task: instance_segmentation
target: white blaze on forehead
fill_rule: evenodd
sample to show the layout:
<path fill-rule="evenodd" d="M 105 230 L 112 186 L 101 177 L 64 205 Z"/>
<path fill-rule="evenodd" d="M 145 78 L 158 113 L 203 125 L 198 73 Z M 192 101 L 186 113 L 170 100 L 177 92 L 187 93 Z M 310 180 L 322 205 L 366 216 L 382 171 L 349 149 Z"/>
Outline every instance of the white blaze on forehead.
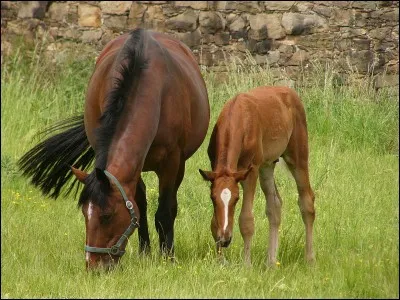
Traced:
<path fill-rule="evenodd" d="M 93 206 L 92 202 L 89 202 L 87 214 L 88 219 L 89 221 L 93 213 Z"/>
<path fill-rule="evenodd" d="M 231 191 L 227 188 L 226 188 L 222 190 L 221 194 L 221 198 L 224 204 L 224 226 L 223 230 L 225 231 L 227 227 L 228 223 L 228 205 L 231 198 Z"/>
<path fill-rule="evenodd" d="M 87 251 L 85 257 L 86 257 L 86 261 L 89 262 L 90 256 L 90 252 Z"/>

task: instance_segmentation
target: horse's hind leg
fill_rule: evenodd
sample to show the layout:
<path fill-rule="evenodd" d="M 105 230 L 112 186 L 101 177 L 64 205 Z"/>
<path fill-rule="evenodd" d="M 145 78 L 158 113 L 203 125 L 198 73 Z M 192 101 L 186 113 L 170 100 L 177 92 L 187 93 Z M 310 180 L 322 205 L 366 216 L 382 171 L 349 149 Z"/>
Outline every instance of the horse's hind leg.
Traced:
<path fill-rule="evenodd" d="M 254 222 L 253 207 L 253 203 L 256 187 L 258 174 L 258 170 L 253 169 L 248 175 L 245 181 L 242 181 L 241 183 L 243 190 L 243 201 L 241 211 L 239 218 L 239 225 L 241 234 L 244 241 L 244 261 L 246 265 L 251 265 L 251 253 L 250 255 L 251 248 L 251 244 L 252 238 L 254 234 Z"/>
<path fill-rule="evenodd" d="M 140 212 L 140 216 L 138 232 L 139 244 L 139 254 L 146 253 L 150 253 L 150 241 L 148 229 L 147 210 L 146 187 L 141 177 L 140 177 L 137 185 L 135 198 Z"/>
<path fill-rule="evenodd" d="M 287 149 L 284 154 L 283 157 L 289 168 L 296 182 L 299 195 L 298 203 L 302 216 L 303 221 L 305 225 L 306 235 L 306 246 L 305 251 L 307 262 L 313 262 L 315 258 L 313 250 L 313 225 L 315 218 L 314 198 L 315 199 L 314 193 L 310 185 L 308 165 L 308 143 L 307 130 L 305 126 L 297 126 L 295 129 L 289 142 Z"/>
<path fill-rule="evenodd" d="M 185 161 L 182 155 L 177 151 L 167 157 L 167 158 L 162 164 L 162 169 L 157 172 L 159 179 L 159 202 L 157 211 L 155 217 L 155 226 L 159 236 L 159 242 L 160 250 L 163 255 L 167 255 L 172 259 L 174 255 L 174 223 L 177 213 L 177 192 L 183 178 L 185 169 Z"/>
<path fill-rule="evenodd" d="M 269 243 L 268 250 L 267 265 L 271 266 L 275 266 L 276 262 L 277 262 L 276 258 L 278 249 L 278 232 L 281 221 L 281 211 L 282 201 L 278 192 L 276 186 L 274 178 L 274 173 L 275 163 L 271 165 L 263 166 L 260 170 L 260 185 L 264 194 L 266 198 L 266 214 L 268 218 L 269 224 Z"/>

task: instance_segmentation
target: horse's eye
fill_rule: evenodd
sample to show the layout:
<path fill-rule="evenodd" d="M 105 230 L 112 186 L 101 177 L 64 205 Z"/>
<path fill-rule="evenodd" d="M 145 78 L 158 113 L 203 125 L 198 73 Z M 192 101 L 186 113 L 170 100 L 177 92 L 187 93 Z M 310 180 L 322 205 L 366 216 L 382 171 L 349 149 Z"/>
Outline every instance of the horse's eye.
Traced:
<path fill-rule="evenodd" d="M 111 220 L 112 216 L 112 214 L 106 214 L 102 215 L 98 218 L 100 219 L 100 223 L 104 225 L 108 224 Z"/>

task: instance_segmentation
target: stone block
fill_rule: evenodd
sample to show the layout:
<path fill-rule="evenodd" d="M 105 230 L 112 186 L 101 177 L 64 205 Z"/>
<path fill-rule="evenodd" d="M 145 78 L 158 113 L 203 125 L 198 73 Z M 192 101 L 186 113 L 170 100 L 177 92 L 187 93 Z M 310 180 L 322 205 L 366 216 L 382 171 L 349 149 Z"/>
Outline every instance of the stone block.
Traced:
<path fill-rule="evenodd" d="M 334 8 L 333 11 L 332 23 L 333 25 L 344 26 L 350 26 L 354 24 L 355 18 L 355 11 L 353 10 L 345 10 L 338 8 Z"/>
<path fill-rule="evenodd" d="M 126 29 L 127 23 L 127 16 L 117 15 L 110 15 L 104 18 L 104 25 L 109 28 L 117 30 L 122 30 Z"/>
<path fill-rule="evenodd" d="M 264 5 L 266 10 L 277 11 L 286 11 L 290 10 L 293 5 L 294 5 L 296 1 L 264 1 Z"/>
<path fill-rule="evenodd" d="M 376 9 L 377 5 L 376 1 L 353 1 L 351 5 L 352 8 L 356 8 L 361 9 L 365 11 L 371 11 Z"/>
<path fill-rule="evenodd" d="M 67 16 L 68 16 L 69 8 L 68 3 L 56 2 L 52 2 L 48 10 L 48 14 L 50 19 L 55 21 L 62 22 L 66 22 Z"/>
<path fill-rule="evenodd" d="M 371 30 L 368 34 L 370 38 L 381 40 L 385 39 L 386 37 L 390 35 L 391 31 L 391 28 L 387 27 L 385 29 L 385 27 L 383 28 L 376 28 Z"/>
<path fill-rule="evenodd" d="M 273 64 L 278 63 L 278 62 L 280 58 L 280 51 L 278 50 L 272 50 L 274 51 L 269 51 L 267 55 L 267 61 L 269 64 Z"/>
<path fill-rule="evenodd" d="M 262 8 L 259 3 L 259 1 L 214 1 L 214 5 L 209 5 L 209 6 L 221 11 L 230 11 L 237 10 L 242 12 L 251 13 L 253 14 L 262 12 Z"/>
<path fill-rule="evenodd" d="M 150 6 L 146 9 L 142 18 L 144 27 L 149 28 L 155 31 L 163 32 L 165 27 L 165 18 L 161 7 L 156 5 L 154 6 Z"/>
<path fill-rule="evenodd" d="M 208 4 L 207 1 L 175 1 L 175 6 L 178 7 L 190 7 L 194 9 L 200 10 L 204 10 L 208 8 Z"/>
<path fill-rule="evenodd" d="M 311 15 L 296 13 L 284 13 L 282 19 L 282 26 L 284 27 L 286 34 L 291 35 L 298 35 L 303 34 L 309 32 L 311 28 L 327 28 L 327 21 L 323 18 L 316 15 Z"/>
<path fill-rule="evenodd" d="M 255 14 L 257 13 L 261 13 L 263 10 L 259 3 L 259 1 L 238 1 L 236 8 L 238 10 L 243 12 Z"/>
<path fill-rule="evenodd" d="M 266 39 L 264 40 L 259 42 L 258 41 L 254 47 L 253 51 L 259 54 L 267 54 L 272 47 L 273 42 L 272 41 L 271 39 Z"/>
<path fill-rule="evenodd" d="M 66 39 L 76 40 L 80 38 L 81 34 L 81 32 L 74 28 L 59 28 L 58 32 L 58 36 L 59 36 Z"/>
<path fill-rule="evenodd" d="M 199 24 L 202 32 L 205 33 L 215 33 L 219 31 L 220 30 L 224 30 L 225 26 L 225 21 L 220 13 L 216 12 L 209 11 L 205 12 L 201 11 L 199 15 Z"/>
<path fill-rule="evenodd" d="M 230 32 L 237 32 L 242 31 L 244 30 L 246 25 L 246 21 L 240 16 L 239 16 L 233 20 L 229 25 L 229 28 Z"/>
<path fill-rule="evenodd" d="M 131 6 L 130 11 L 128 18 L 128 25 L 132 25 L 136 27 L 137 26 L 141 26 L 144 16 L 145 11 L 147 10 L 147 6 L 144 6 L 146 5 L 135 2 L 133 2 Z"/>
<path fill-rule="evenodd" d="M 100 1 L 100 5 L 103 14 L 122 15 L 129 11 L 131 7 L 132 3 L 132 1 Z"/>
<path fill-rule="evenodd" d="M 215 34 L 215 44 L 220 46 L 223 45 L 228 45 L 230 40 L 230 34 L 227 32 L 220 32 Z"/>
<path fill-rule="evenodd" d="M 314 11 L 319 14 L 329 18 L 330 16 L 331 18 L 332 12 L 332 8 L 324 6 L 315 6 L 313 7 L 313 11 Z"/>
<path fill-rule="evenodd" d="M 286 36 L 284 28 L 281 25 L 281 20 L 279 15 L 273 14 L 268 14 L 265 21 L 266 21 L 267 32 L 268 38 L 275 39 L 280 39 Z"/>
<path fill-rule="evenodd" d="M 352 40 L 352 45 L 355 49 L 360 50 L 370 50 L 371 40 L 364 38 L 355 38 L 353 39 Z"/>
<path fill-rule="evenodd" d="M 389 75 L 385 74 L 386 75 L 377 75 L 374 79 L 375 88 L 377 89 L 385 87 L 388 87 L 399 86 L 399 78 L 398 74 L 393 75 Z"/>
<path fill-rule="evenodd" d="M 101 25 L 101 11 L 98 7 L 82 3 L 80 3 L 78 7 L 78 22 L 79 26 L 90 27 L 100 27 Z"/>
<path fill-rule="evenodd" d="M 192 10 L 186 10 L 185 12 L 174 17 L 169 18 L 166 22 L 166 27 L 169 29 L 179 31 L 177 32 L 193 31 L 196 29 L 197 25 L 198 14 Z"/>
<path fill-rule="evenodd" d="M 287 63 L 287 65 L 294 66 L 304 65 L 309 59 L 309 55 L 307 51 L 303 50 L 299 50 L 295 52 Z"/>
<path fill-rule="evenodd" d="M 199 29 L 196 30 L 192 32 L 186 32 L 176 33 L 177 38 L 185 44 L 190 48 L 195 47 L 200 45 L 201 41 L 201 33 Z"/>
<path fill-rule="evenodd" d="M 267 27 L 267 23 L 266 18 L 267 20 L 267 14 L 258 14 L 256 15 L 250 15 L 249 18 L 250 27 L 249 36 L 254 39 L 256 40 L 260 40 L 264 39 L 268 37 Z"/>
<path fill-rule="evenodd" d="M 399 20 L 399 11 L 398 9 L 394 9 L 394 10 L 387 12 L 383 14 L 382 13 L 382 18 L 385 20 L 398 24 Z"/>
<path fill-rule="evenodd" d="M 96 29 L 98 30 L 93 30 L 83 31 L 81 36 L 80 39 L 81 39 L 83 43 L 97 43 L 101 38 L 103 33 L 101 29 Z"/>
<path fill-rule="evenodd" d="M 371 69 L 372 65 L 374 62 L 374 56 L 372 51 L 368 50 L 363 50 L 359 51 L 353 50 L 355 51 L 349 51 L 348 54 L 349 60 L 352 66 L 356 68 L 358 72 L 362 74 L 366 74 Z"/>
<path fill-rule="evenodd" d="M 48 1 L 20 1 L 20 6 L 18 12 L 18 18 L 34 18 L 41 19 L 45 17 L 46 8 L 47 4 Z"/>

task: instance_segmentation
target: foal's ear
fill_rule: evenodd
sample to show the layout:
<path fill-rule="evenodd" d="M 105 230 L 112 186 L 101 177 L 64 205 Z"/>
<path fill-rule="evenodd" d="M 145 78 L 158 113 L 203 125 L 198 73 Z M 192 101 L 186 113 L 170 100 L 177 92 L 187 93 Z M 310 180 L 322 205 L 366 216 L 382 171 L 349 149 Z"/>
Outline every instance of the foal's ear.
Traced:
<path fill-rule="evenodd" d="M 215 172 L 209 171 L 204 171 L 200 169 L 199 168 L 199 173 L 201 174 L 204 179 L 205 180 L 209 181 L 213 181 L 214 180 L 216 176 Z"/>
<path fill-rule="evenodd" d="M 71 170 L 74 175 L 80 182 L 85 183 L 85 181 L 88 175 L 87 173 L 78 169 L 73 167 L 74 166 L 70 166 Z"/>
<path fill-rule="evenodd" d="M 253 168 L 250 164 L 246 170 L 242 170 L 233 174 L 234 179 L 235 177 L 236 182 L 242 181 L 245 180 L 252 169 Z"/>
<path fill-rule="evenodd" d="M 95 174 L 97 179 L 101 182 L 107 184 L 109 184 L 109 182 L 108 178 L 104 172 L 105 171 L 99 168 L 95 168 Z"/>

